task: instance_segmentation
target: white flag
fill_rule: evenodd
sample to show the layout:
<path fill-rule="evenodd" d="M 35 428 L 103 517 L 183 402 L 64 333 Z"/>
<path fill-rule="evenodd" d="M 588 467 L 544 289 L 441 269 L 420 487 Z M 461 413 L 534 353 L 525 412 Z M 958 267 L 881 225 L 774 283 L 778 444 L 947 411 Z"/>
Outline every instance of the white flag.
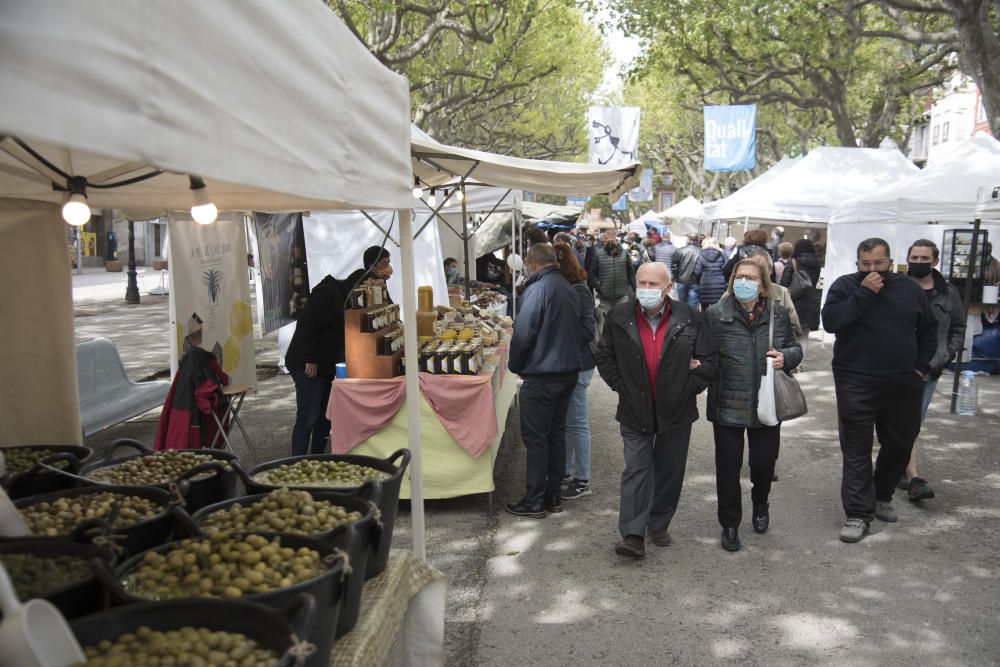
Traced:
<path fill-rule="evenodd" d="M 587 118 L 589 141 L 588 161 L 593 164 L 612 166 L 626 165 L 638 160 L 637 153 L 640 109 L 636 107 L 590 107 Z"/>

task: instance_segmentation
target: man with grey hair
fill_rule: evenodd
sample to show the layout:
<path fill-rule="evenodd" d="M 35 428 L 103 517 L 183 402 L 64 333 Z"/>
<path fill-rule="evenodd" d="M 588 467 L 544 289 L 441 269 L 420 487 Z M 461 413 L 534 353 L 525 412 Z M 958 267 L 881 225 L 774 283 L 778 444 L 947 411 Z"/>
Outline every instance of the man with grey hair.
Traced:
<path fill-rule="evenodd" d="M 529 249 L 525 262 L 529 277 L 522 296 L 509 349 L 508 369 L 523 379 L 519 397 L 521 435 L 527 451 L 526 490 L 522 501 L 506 504 L 506 511 L 517 516 L 540 518 L 562 511 L 560 488 L 565 469 L 566 451 L 566 421 L 572 394 L 576 386 L 581 364 L 580 346 L 581 308 L 579 295 L 559 271 L 555 249 L 549 244 L 536 243 Z"/>
<path fill-rule="evenodd" d="M 638 271 L 636 297 L 614 307 L 608 316 L 596 354 L 597 368 L 602 378 L 619 397 L 616 416 L 623 439 L 625 467 L 621 477 L 619 527 L 621 540 L 615 547 L 616 554 L 636 558 L 644 557 L 647 528 L 654 544 L 667 547 L 671 541 L 668 528 L 676 510 L 684 477 L 692 423 L 698 419 L 696 396 L 718 378 L 718 351 L 700 313 L 686 304 L 668 299 L 671 283 L 665 264 L 654 262 L 641 265 Z"/>

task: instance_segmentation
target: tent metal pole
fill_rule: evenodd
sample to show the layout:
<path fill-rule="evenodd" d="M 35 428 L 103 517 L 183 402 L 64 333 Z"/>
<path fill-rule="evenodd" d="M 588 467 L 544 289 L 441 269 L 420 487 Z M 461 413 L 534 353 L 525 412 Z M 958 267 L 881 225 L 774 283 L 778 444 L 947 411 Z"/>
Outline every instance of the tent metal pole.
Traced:
<path fill-rule="evenodd" d="M 517 235 L 516 231 L 519 226 L 519 211 L 516 210 L 512 212 L 511 221 L 511 247 L 512 253 L 521 256 L 520 247 L 518 243 Z M 517 309 L 516 305 L 517 297 L 517 277 L 518 273 L 511 268 L 511 279 L 512 313 L 516 316 Z"/>
<path fill-rule="evenodd" d="M 471 298 L 470 276 L 469 253 L 469 239 L 467 205 L 467 199 L 464 195 L 461 200 L 461 216 L 462 232 L 461 237 L 463 242 L 463 246 L 465 267 L 465 300 L 470 302 Z M 458 186 L 464 191 L 465 177 L 463 177 Z"/>
<path fill-rule="evenodd" d="M 410 473 L 411 487 L 411 511 L 413 552 L 422 560 L 426 560 L 422 464 L 419 413 L 421 398 L 419 386 L 417 360 L 418 345 L 417 341 L 416 288 L 412 218 L 412 210 L 402 208 L 399 212 L 403 284 L 404 348 L 409 356 L 405 365 L 406 404 L 408 427 L 408 440 L 411 453 Z"/>
<path fill-rule="evenodd" d="M 971 300 L 973 281 L 976 268 L 976 262 L 978 250 L 978 239 L 981 227 L 981 220 L 978 216 L 973 222 L 973 237 L 970 252 L 970 257 L 963 297 L 963 306 L 967 319 Z M 955 363 L 950 411 L 953 414 L 957 413 L 957 402 L 963 354 L 965 350 L 963 337 L 963 344 L 959 349 Z"/>

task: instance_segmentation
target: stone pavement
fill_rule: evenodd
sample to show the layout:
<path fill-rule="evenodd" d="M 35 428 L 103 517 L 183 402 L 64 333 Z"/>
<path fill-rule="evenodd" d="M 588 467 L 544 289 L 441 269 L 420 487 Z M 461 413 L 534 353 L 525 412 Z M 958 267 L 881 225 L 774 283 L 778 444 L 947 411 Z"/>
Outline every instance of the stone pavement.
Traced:
<path fill-rule="evenodd" d="M 430 562 L 449 576 L 446 639 L 450 665 L 648 665 L 652 664 L 871 665 L 995 665 L 1000 655 L 1000 559 L 996 546 L 1000 520 L 1000 377 L 980 377 L 980 415 L 973 419 L 949 414 L 947 404 L 950 376 L 943 377 L 918 443 L 922 472 L 937 490 L 938 498 L 916 505 L 896 496 L 897 524 L 874 523 L 872 536 L 853 546 L 836 539 L 843 518 L 839 502 L 840 461 L 829 346 L 814 336 L 802 381 L 810 403 L 810 415 L 783 426 L 783 446 L 771 500 L 772 530 L 756 536 L 744 520 L 741 551 L 732 555 L 719 548 L 715 504 L 713 448 L 710 424 L 701 419 L 694 427 L 685 486 L 668 549 L 651 546 L 645 561 L 628 561 L 614 555 L 622 445 L 613 417 L 617 398 L 596 376 L 590 392 L 594 495 L 565 503 L 566 512 L 536 521 L 489 513 L 483 495 L 427 503 L 427 549 Z M 140 306 L 126 306 L 121 297 L 86 298 L 81 292 L 77 305 L 77 339 L 103 334 L 116 340 L 132 379 L 147 377 L 167 368 L 167 298 L 143 296 Z M 257 394 L 249 397 L 241 413 L 264 459 L 287 455 L 294 410 L 292 380 L 274 373 L 276 342 L 273 335 L 257 343 L 260 381 Z M 519 443 L 516 409 L 512 409 L 496 472 L 499 502 L 517 499 L 523 491 L 524 447 Z M 158 415 L 155 411 L 86 440 L 97 448 L 126 435 L 150 443 Z M 409 514 L 402 509 L 393 544 L 409 544 Z M 748 481 L 744 486 L 744 507 L 749 505 Z M 246 456 L 237 436 L 237 453 Z"/>

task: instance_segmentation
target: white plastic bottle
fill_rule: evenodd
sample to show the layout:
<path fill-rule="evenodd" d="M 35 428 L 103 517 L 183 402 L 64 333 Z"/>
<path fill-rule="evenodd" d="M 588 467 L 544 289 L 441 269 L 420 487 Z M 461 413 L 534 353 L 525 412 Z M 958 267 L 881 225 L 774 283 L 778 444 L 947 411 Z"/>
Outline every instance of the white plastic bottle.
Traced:
<path fill-rule="evenodd" d="M 957 402 L 957 414 L 964 416 L 976 416 L 977 412 L 978 394 L 978 389 L 974 371 L 961 371 Z"/>

